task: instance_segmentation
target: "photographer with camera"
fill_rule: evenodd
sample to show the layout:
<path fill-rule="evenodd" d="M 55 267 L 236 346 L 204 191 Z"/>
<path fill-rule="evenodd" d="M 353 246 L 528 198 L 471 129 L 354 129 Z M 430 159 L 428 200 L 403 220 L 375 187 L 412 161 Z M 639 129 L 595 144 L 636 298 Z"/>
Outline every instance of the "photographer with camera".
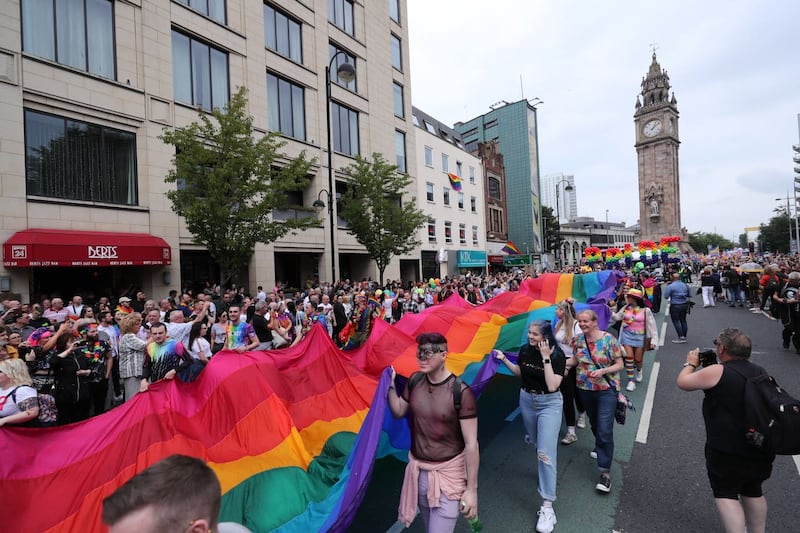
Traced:
<path fill-rule="evenodd" d="M 705 453 L 707 472 L 714 496 L 717 509 L 727 533 L 763 533 L 765 529 L 767 506 L 760 484 L 770 477 L 775 456 L 761 452 L 749 445 L 746 439 L 744 423 L 745 417 L 744 390 L 746 378 L 766 372 L 763 368 L 750 362 L 751 340 L 740 330 L 733 328 L 725 328 L 714 341 L 715 350 L 691 349 L 676 382 L 680 389 L 688 391 L 703 390 L 705 394 L 702 410 L 706 429 Z M 701 363 L 703 368 L 696 370 Z"/>

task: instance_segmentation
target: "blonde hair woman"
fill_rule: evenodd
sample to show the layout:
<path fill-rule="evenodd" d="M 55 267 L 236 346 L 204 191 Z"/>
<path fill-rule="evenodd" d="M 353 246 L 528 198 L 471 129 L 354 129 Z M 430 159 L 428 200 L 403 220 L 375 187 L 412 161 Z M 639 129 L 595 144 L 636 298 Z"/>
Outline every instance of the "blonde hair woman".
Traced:
<path fill-rule="evenodd" d="M 123 384 L 125 402 L 129 401 L 139 392 L 146 344 L 138 335 L 143 320 L 139 313 L 130 313 L 122 317 L 120 327 L 119 355 L 118 360 L 120 374 Z"/>
<path fill-rule="evenodd" d="M 7 359 L 0 362 L 0 427 L 7 425 L 33 425 L 37 420 L 39 410 L 38 395 L 34 387 L 25 362 L 20 359 Z"/>

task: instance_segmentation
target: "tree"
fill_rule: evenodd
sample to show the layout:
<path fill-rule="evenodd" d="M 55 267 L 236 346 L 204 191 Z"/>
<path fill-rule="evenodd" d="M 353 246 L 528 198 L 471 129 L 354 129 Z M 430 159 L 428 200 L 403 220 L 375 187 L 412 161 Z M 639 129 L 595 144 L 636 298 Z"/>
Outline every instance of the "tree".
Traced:
<path fill-rule="evenodd" d="M 762 223 L 759 227 L 759 239 L 761 246 L 761 251 L 780 252 L 789 252 L 789 231 L 790 217 L 787 215 L 785 207 L 780 207 L 775 210 L 776 216 L 772 217 L 767 224 Z"/>
<path fill-rule="evenodd" d="M 716 233 L 697 232 L 689 234 L 689 243 L 692 248 L 699 253 L 705 253 L 709 248 L 709 244 L 712 248 L 719 246 L 720 251 L 733 249 L 735 247 L 733 242 Z"/>
<path fill-rule="evenodd" d="M 313 161 L 306 160 L 304 152 L 296 159 L 286 161 L 278 151 L 284 144 L 274 132 L 255 140 L 252 116 L 248 114 L 246 88 L 239 88 L 224 110 L 214 109 L 211 113 L 199 112 L 199 122 L 164 132 L 159 139 L 175 147 L 173 167 L 165 178 L 165 183 L 176 184 L 176 189 L 166 192 L 175 212 L 185 218 L 187 227 L 197 243 L 203 245 L 220 267 L 223 286 L 248 265 L 257 243 L 269 243 L 289 233 L 320 224 L 310 209 L 308 215 L 278 221 L 271 218 L 273 210 L 290 208 L 288 197 L 290 192 L 303 190 L 310 180 L 309 171 Z"/>
<path fill-rule="evenodd" d="M 367 251 L 370 257 L 374 260 L 379 271 L 380 285 L 384 280 L 384 272 L 393 256 L 410 252 L 419 245 L 418 232 L 427 219 L 427 215 L 416 208 L 416 198 L 403 204 L 402 195 L 411 180 L 407 175 L 398 173 L 396 165 L 391 165 L 378 153 L 373 153 L 371 162 L 359 156 L 353 164 L 342 170 L 350 179 L 342 196 L 338 214 L 348 226 L 348 230 Z"/>
<path fill-rule="evenodd" d="M 544 248 L 545 252 L 556 253 L 560 248 L 563 242 L 560 232 L 560 226 L 554 214 L 553 209 L 547 206 L 542 206 L 542 221 L 545 232 L 544 237 Z"/>

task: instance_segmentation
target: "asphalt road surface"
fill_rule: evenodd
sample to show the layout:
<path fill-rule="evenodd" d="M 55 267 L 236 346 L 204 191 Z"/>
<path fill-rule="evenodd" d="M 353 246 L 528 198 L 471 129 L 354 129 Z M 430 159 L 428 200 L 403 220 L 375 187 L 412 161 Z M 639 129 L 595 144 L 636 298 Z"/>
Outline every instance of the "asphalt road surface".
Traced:
<path fill-rule="evenodd" d="M 612 493 L 602 496 L 593 489 L 597 479 L 596 461 L 588 455 L 594 444 L 590 428 L 578 429 L 578 442 L 568 446 L 560 445 L 558 457 L 558 499 L 554 505 L 557 516 L 556 532 L 613 532 L 637 533 L 722 531 L 706 475 L 703 453 L 705 436 L 701 410 L 702 392 L 683 393 L 674 383 L 688 350 L 694 347 L 708 348 L 722 327 L 737 327 L 746 331 L 753 341 L 753 361 L 763 366 L 796 397 L 800 397 L 800 356 L 781 347 L 780 322 L 742 308 L 730 308 L 720 301 L 714 308 L 696 305 L 689 318 L 688 344 L 671 344 L 676 335 L 669 319 L 663 312 L 656 315 L 662 333 L 659 350 L 645 354 L 645 379 L 631 395 L 637 410 L 629 413 L 626 426 L 616 425 Z M 537 491 L 536 455 L 533 447 L 524 443 L 524 432 L 520 417 L 516 413 L 519 387 L 517 378 L 497 375 L 479 400 L 479 439 L 481 450 L 479 486 L 479 513 L 485 532 L 534 532 L 541 501 Z M 398 498 L 405 464 L 391 457 L 377 461 L 368 493 L 349 532 L 404 532 L 396 520 Z M 796 501 L 800 494 L 800 457 L 779 456 L 764 489 L 769 507 L 766 531 L 785 532 L 800 531 Z M 425 531 L 419 518 L 406 530 L 413 533 Z M 456 532 L 470 532 L 466 521 L 460 518 Z"/>

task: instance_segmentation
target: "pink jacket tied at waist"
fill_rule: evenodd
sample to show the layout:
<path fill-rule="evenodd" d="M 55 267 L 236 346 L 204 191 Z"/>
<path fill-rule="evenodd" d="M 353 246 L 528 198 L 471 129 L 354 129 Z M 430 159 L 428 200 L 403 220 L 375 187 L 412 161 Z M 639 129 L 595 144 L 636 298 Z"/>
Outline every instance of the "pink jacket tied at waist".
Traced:
<path fill-rule="evenodd" d="M 429 508 L 439 507 L 440 496 L 443 492 L 449 499 L 456 500 L 460 499 L 466 488 L 466 467 L 464 451 L 446 462 L 436 463 L 427 462 L 418 460 L 409 452 L 409 460 L 404 477 L 400 500 L 398 519 L 408 527 L 416 517 L 418 506 L 419 471 L 424 470 L 428 472 L 428 491 L 427 496 Z"/>

